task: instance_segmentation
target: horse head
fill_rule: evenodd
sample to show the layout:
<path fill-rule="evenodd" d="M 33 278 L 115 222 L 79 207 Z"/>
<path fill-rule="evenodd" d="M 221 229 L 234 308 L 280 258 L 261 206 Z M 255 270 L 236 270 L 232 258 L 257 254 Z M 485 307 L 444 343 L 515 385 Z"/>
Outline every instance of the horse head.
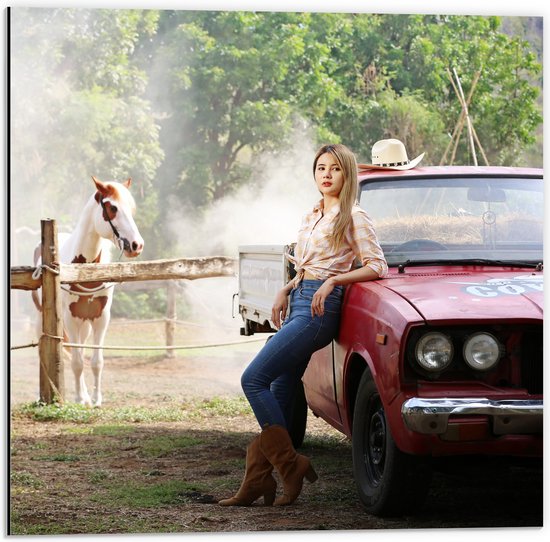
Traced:
<path fill-rule="evenodd" d="M 95 199 L 101 212 L 95 214 L 95 229 L 101 237 L 112 240 L 115 245 L 121 249 L 127 257 L 136 257 L 143 251 L 144 241 L 136 225 L 133 217 L 136 207 L 134 199 L 130 193 L 129 188 L 131 184 L 131 178 L 122 183 L 114 182 L 103 182 L 91 176 L 97 189 Z"/>

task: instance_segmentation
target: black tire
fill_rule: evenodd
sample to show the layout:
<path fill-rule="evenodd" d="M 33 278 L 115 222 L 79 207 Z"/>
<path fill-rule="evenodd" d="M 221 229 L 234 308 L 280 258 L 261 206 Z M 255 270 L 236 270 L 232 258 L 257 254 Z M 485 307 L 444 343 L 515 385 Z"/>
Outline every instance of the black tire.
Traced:
<path fill-rule="evenodd" d="M 427 495 L 431 481 L 432 472 L 428 461 L 424 458 L 403 453 L 397 448 L 386 420 L 384 409 L 377 389 L 370 373 L 367 369 L 361 378 L 356 399 L 352 431 L 352 450 L 354 477 L 361 502 L 369 513 L 382 517 L 399 516 L 413 512 L 422 505 Z"/>
<path fill-rule="evenodd" d="M 289 432 L 294 448 L 296 449 L 302 446 L 306 430 L 308 406 L 306 400 L 302 381 L 300 380 L 296 388 L 292 409 L 291 419 L 289 425 Z"/>

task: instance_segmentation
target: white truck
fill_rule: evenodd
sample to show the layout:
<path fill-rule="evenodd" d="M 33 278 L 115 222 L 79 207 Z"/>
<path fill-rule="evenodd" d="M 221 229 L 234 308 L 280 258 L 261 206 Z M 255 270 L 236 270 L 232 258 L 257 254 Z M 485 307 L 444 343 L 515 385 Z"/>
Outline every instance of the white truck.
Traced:
<path fill-rule="evenodd" d="M 294 244 L 289 245 L 248 245 L 239 247 L 239 275 L 238 288 L 239 312 L 243 320 L 243 326 L 240 331 L 241 335 L 249 336 L 255 333 L 272 333 L 276 331 L 271 318 L 271 311 L 276 294 L 289 280 L 295 276 L 294 265 L 286 258 L 287 253 L 293 254 Z M 301 447 L 305 434 L 308 408 L 302 381 L 297 387 L 293 401 L 292 414 L 292 420 L 288 429 L 295 447 Z"/>
<path fill-rule="evenodd" d="M 243 320 L 243 326 L 240 334 L 248 336 L 258 332 L 274 332 L 275 329 L 271 320 L 271 310 L 276 294 L 290 279 L 294 274 L 292 263 L 284 255 L 293 249 L 293 245 L 250 245 L 239 247 L 239 280 L 238 284 L 239 312 Z"/>

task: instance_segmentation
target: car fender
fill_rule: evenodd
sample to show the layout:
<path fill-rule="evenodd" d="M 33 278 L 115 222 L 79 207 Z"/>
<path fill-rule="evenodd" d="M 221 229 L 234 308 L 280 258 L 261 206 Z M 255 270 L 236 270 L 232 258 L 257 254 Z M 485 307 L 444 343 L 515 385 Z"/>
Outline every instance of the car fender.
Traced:
<path fill-rule="evenodd" d="M 362 373 L 368 368 L 379 391 L 384 408 L 388 408 L 402 390 L 401 375 L 403 345 L 411 325 L 421 325 L 425 323 L 420 314 L 403 298 L 385 286 L 390 281 L 383 280 L 352 285 L 347 293 L 343 309 L 340 335 L 335 344 L 334 354 L 336 390 L 344 433 L 351 437 L 353 418 L 353 412 L 358 384 Z M 392 425 L 399 424 L 399 420 L 392 420 Z M 401 430 L 398 426 L 391 429 Z"/>

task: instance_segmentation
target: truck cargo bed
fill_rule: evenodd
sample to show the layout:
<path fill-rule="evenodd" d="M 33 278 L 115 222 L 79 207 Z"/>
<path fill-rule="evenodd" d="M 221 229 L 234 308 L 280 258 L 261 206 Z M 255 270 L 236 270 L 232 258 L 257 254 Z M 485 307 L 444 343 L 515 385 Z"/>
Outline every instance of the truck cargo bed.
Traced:
<path fill-rule="evenodd" d="M 290 279 L 292 272 L 292 266 L 285 254 L 292 251 L 294 245 L 248 245 L 239 247 L 239 271 L 238 284 L 239 312 L 243 318 L 244 326 L 241 330 L 241 335 L 251 335 L 256 332 L 271 332 L 275 331 L 271 318 L 271 311 L 276 294 Z"/>

